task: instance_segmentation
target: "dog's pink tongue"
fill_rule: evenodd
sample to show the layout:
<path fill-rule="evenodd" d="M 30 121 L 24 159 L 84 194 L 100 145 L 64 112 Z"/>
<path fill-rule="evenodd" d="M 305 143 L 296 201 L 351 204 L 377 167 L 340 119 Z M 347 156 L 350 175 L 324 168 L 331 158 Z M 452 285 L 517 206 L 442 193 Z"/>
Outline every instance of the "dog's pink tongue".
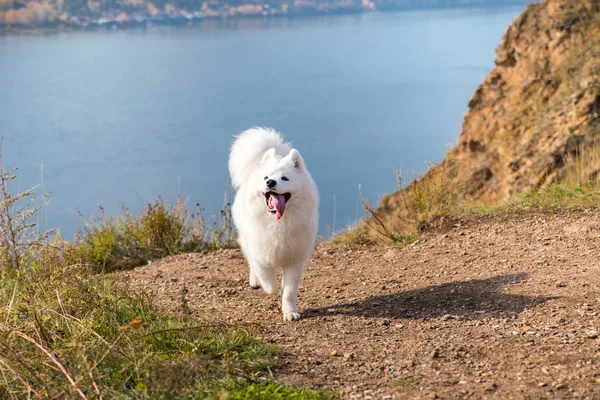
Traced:
<path fill-rule="evenodd" d="M 285 199 L 284 195 L 278 194 L 271 194 L 271 200 L 274 207 L 276 211 L 276 217 L 278 221 L 281 219 L 285 209 Z"/>

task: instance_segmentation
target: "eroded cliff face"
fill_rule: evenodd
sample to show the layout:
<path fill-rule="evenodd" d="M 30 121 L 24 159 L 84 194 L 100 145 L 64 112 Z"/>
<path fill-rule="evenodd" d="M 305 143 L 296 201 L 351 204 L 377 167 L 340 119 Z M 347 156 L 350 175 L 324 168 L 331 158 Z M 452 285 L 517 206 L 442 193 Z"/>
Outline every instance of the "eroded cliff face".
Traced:
<path fill-rule="evenodd" d="M 533 4 L 510 25 L 497 51 L 496 66 L 474 94 L 469 104 L 469 110 L 465 117 L 457 150 L 453 155 L 460 177 L 466 178 L 466 190 L 470 195 L 506 199 L 518 192 L 543 185 L 555 179 L 560 180 L 565 157 L 576 152 L 580 146 L 590 144 L 600 131 L 598 126 L 600 111 L 600 30 L 598 15 L 599 1 L 548 0 L 540 4 Z"/>
<path fill-rule="evenodd" d="M 452 170 L 453 177 L 467 196 L 475 200 L 503 201 L 520 192 L 563 178 L 565 161 L 583 147 L 592 145 L 600 133 L 600 0 L 548 0 L 529 6 L 508 28 L 496 53 L 495 67 L 472 96 L 462 127 L 459 143 L 440 164 L 422 179 L 431 179 L 442 168 Z M 401 204 L 399 192 L 383 199 L 378 209 L 381 215 L 393 214 Z M 587 165 L 590 178 L 595 178 L 600 165 Z"/>

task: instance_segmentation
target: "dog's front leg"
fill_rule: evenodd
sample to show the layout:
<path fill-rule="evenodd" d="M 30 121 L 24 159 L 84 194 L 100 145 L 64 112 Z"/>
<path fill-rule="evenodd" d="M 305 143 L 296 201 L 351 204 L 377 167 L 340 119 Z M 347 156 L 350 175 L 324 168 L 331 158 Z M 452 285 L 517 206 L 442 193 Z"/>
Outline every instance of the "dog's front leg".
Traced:
<path fill-rule="evenodd" d="M 259 264 L 250 265 L 250 282 L 251 286 L 258 283 L 266 293 L 271 294 L 276 294 L 278 290 L 277 272 L 275 268 L 268 266 L 266 266 Z"/>
<path fill-rule="evenodd" d="M 258 289 L 261 287 L 260 283 L 256 274 L 253 270 L 252 265 L 250 265 L 249 283 L 252 288 L 254 289 Z"/>
<path fill-rule="evenodd" d="M 282 303 L 283 321 L 293 321 L 300 320 L 301 316 L 297 311 L 296 300 L 298 294 L 298 290 L 302 279 L 304 264 L 297 265 L 289 266 L 283 268 L 282 291 Z"/>

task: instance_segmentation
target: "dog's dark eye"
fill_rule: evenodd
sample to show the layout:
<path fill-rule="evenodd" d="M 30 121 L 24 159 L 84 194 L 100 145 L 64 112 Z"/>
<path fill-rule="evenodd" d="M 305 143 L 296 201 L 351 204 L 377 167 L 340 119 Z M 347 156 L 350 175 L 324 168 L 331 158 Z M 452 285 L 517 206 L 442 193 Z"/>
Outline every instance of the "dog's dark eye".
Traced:
<path fill-rule="evenodd" d="M 265 175 L 264 180 L 267 180 L 268 178 L 268 176 L 266 176 Z"/>
<path fill-rule="evenodd" d="M 284 181 L 289 181 L 289 179 L 288 178 L 284 176 L 285 177 L 280 178 Z"/>

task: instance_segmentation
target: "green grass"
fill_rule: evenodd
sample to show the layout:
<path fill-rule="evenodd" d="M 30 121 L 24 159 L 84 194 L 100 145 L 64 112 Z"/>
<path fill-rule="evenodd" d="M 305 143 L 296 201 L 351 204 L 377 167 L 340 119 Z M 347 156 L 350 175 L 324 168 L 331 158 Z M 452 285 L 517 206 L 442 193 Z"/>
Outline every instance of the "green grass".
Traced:
<path fill-rule="evenodd" d="M 239 399 L 266 398 L 328 399 L 334 396 L 327 393 L 278 385 L 270 380 L 270 372 L 278 367 L 282 352 L 278 347 L 264 343 L 250 332 L 235 327 L 206 325 L 177 315 L 157 312 L 148 296 L 127 289 L 112 275 L 96 274 L 88 267 L 80 265 L 65 266 L 52 262 L 58 258 L 48 256 L 47 261 L 16 271 L 3 270 L 0 292 L 0 308 L 4 310 L 0 324 L 0 398 L 19 399 L 29 396 L 36 398 L 84 398 L 137 399 L 203 398 L 210 397 Z"/>
<path fill-rule="evenodd" d="M 498 208 L 509 210 L 514 209 L 554 209 L 556 210 L 565 209 L 569 210 L 596 207 L 600 204 L 600 186 L 596 185 L 585 187 L 556 183 L 553 183 L 548 186 L 540 190 L 535 190 L 522 194 L 506 204 Z"/>
<path fill-rule="evenodd" d="M 227 399 L 238 400 L 263 399 L 282 400 L 306 400 L 310 399 L 321 400 L 327 400 L 337 398 L 333 395 L 325 392 L 312 390 L 291 388 L 290 387 L 273 383 L 257 383 L 243 386 L 231 389 L 227 394 Z"/>

